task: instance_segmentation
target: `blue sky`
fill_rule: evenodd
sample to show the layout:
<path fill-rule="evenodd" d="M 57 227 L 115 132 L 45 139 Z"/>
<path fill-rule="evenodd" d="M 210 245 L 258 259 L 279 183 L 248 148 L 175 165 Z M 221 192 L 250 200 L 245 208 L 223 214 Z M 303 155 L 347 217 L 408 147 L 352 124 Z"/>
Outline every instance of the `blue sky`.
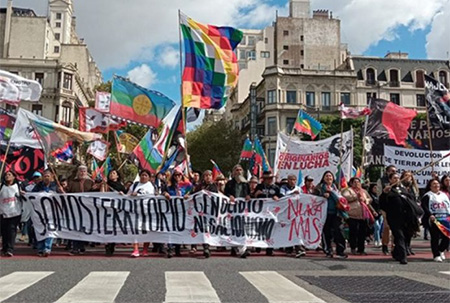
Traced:
<path fill-rule="evenodd" d="M 131 1 L 115 0 L 77 0 L 73 2 L 77 20 L 77 34 L 86 41 L 95 60 L 103 72 L 104 80 L 110 80 L 114 73 L 128 77 L 146 87 L 160 91 L 176 101 L 180 99 L 180 76 L 177 14 L 179 9 L 199 22 L 220 25 L 228 25 L 240 28 L 262 28 L 274 21 L 276 10 L 281 17 L 288 14 L 288 0 L 135 0 Z M 410 58 L 425 59 L 447 59 L 450 48 L 450 0 L 311 0 L 311 10 L 320 9 L 327 9 L 333 12 L 333 16 L 341 20 L 342 43 L 347 43 L 352 54 L 359 54 L 382 57 L 389 51 L 400 51 L 409 53 Z M 40 15 L 45 15 L 48 0 L 13 0 L 13 6 L 32 8 Z M 1 7 L 5 7 L 7 0 L 0 0 Z"/>

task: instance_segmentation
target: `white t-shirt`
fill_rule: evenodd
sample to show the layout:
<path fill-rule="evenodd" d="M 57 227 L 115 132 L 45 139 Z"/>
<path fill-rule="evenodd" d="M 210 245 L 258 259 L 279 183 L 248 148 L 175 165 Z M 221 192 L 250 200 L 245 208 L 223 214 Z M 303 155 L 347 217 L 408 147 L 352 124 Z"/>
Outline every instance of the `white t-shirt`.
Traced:
<path fill-rule="evenodd" d="M 155 188 L 151 182 L 144 183 L 138 182 L 136 186 L 136 183 L 132 184 L 128 192 L 129 195 L 133 193 L 135 193 L 139 196 L 148 195 L 154 195 L 155 193 Z"/>
<path fill-rule="evenodd" d="M 20 216 L 22 212 L 22 202 L 18 199 L 19 193 L 19 187 L 17 183 L 10 186 L 3 185 L 0 191 L 0 214 L 5 218 L 9 218 L 13 217 Z"/>

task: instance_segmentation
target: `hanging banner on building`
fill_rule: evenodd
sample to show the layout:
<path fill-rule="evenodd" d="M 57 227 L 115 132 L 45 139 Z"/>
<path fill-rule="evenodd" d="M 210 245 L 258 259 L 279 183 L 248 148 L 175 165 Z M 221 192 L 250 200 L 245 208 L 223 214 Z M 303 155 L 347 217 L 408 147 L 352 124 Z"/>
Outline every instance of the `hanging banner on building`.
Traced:
<path fill-rule="evenodd" d="M 0 145 L 0 167 L 5 160 L 6 162 L 4 171 L 13 171 L 17 176 L 18 180 L 22 181 L 27 180 L 31 180 L 34 172 L 38 171 L 42 172 L 45 167 L 45 158 L 42 149 L 35 149 L 27 147 L 19 148 L 11 146 L 9 150 L 7 155 L 5 155 L 7 147 L 6 145 Z"/>
<path fill-rule="evenodd" d="M 278 201 L 267 199 L 238 200 L 232 203 L 224 195 L 203 191 L 184 199 L 176 196 L 167 201 L 163 196 L 151 196 L 133 197 L 110 193 L 51 194 L 47 193 L 26 193 L 26 203 L 31 203 L 33 210 L 32 219 L 38 240 L 50 237 L 97 242 L 122 242 L 126 243 L 147 242 L 182 244 L 200 244 L 205 243 L 215 246 L 225 246 L 244 245 L 258 247 L 287 247 L 300 244 L 312 249 L 319 245 L 327 211 L 327 202 L 325 198 L 309 195 L 297 195 L 283 198 Z"/>
<path fill-rule="evenodd" d="M 406 148 L 410 149 L 429 150 L 429 136 L 426 119 L 420 120 L 413 120 L 408 131 L 408 136 L 406 140 Z M 384 145 L 393 146 L 397 146 L 393 140 L 370 137 L 366 137 L 366 145 L 365 143 L 366 150 L 365 165 L 383 165 L 384 161 Z M 450 129 L 445 130 L 436 126 L 431 126 L 430 130 L 433 150 L 450 150 Z"/>
<path fill-rule="evenodd" d="M 280 132 L 278 134 L 276 155 L 275 162 L 275 173 L 278 179 L 286 178 L 290 174 L 298 175 L 299 184 L 303 184 L 303 177 L 308 175 L 314 178 L 316 184 L 319 182 L 324 172 L 329 171 L 336 175 L 338 168 L 340 155 L 341 135 L 336 135 L 327 139 L 318 141 L 302 141 L 288 136 Z M 350 179 L 353 160 L 353 131 L 343 132 L 342 157 L 342 169 L 346 179 Z"/>
<path fill-rule="evenodd" d="M 404 171 L 418 171 L 431 163 L 430 151 L 404 148 L 391 146 L 384 146 L 384 152 L 385 158 L 384 165 L 395 165 L 400 173 Z M 447 158 L 438 163 L 434 167 L 434 172 L 439 176 L 439 180 L 443 175 L 450 175 L 450 157 Z M 431 179 L 432 169 L 430 166 L 429 168 L 414 175 L 419 187 L 420 188 L 425 188 L 427 183 Z M 434 162 L 448 154 L 450 150 L 444 151 L 433 151 L 433 156 Z"/>

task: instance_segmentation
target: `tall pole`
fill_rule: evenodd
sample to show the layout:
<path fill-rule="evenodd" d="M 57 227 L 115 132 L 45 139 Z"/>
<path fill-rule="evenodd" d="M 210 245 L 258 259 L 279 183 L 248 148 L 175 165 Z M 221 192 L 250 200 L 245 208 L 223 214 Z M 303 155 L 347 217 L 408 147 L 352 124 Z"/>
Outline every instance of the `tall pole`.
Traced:
<path fill-rule="evenodd" d="M 429 116 L 429 112 L 427 108 L 426 114 L 427 120 L 428 137 L 429 143 L 430 157 L 431 163 L 433 163 L 433 150 L 431 134 L 431 125 Z M 432 174 L 434 173 L 434 164 L 432 164 Z"/>
<path fill-rule="evenodd" d="M 338 186 L 339 190 L 341 189 L 342 167 L 342 159 L 343 141 L 343 120 L 341 116 L 340 136 L 340 140 L 339 157 L 339 163 L 338 167 L 339 171 L 338 172 L 338 178 L 339 178 L 338 182 Z"/>
<path fill-rule="evenodd" d="M 365 120 L 364 129 L 362 139 L 362 150 L 361 169 L 361 175 L 364 176 L 365 174 L 365 165 L 366 147 L 366 134 L 369 116 L 370 115 L 366 115 Z M 369 98 L 369 109 L 371 109 L 372 99 L 373 98 Z"/>
<path fill-rule="evenodd" d="M 251 141 L 255 140 L 256 134 L 256 126 L 257 122 L 256 111 L 256 87 L 255 83 L 252 83 L 250 87 L 250 129 Z"/>

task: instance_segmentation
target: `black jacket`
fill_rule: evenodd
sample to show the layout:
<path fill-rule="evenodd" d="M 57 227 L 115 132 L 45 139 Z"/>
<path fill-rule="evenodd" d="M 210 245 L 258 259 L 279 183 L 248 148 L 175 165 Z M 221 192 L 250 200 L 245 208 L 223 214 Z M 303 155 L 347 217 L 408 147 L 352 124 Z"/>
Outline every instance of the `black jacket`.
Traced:
<path fill-rule="evenodd" d="M 236 198 L 244 198 L 250 195 L 250 188 L 248 183 L 239 183 L 242 184 L 243 188 L 241 195 L 238 197 L 236 195 L 236 187 L 237 183 L 235 179 L 232 179 L 228 181 L 225 186 L 225 195 L 229 197 L 232 196 Z"/>

